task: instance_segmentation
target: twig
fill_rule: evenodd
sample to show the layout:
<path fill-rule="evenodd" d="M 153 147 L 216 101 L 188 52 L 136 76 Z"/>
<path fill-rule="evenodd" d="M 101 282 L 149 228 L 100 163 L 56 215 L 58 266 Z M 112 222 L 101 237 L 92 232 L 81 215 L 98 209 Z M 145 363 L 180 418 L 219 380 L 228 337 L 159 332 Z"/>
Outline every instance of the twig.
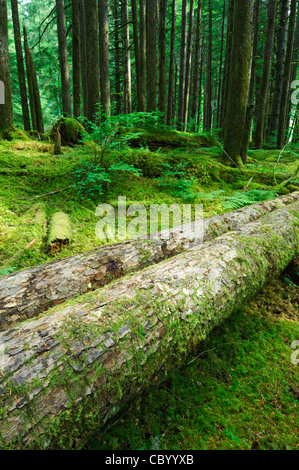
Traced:
<path fill-rule="evenodd" d="M 200 356 L 208 352 L 215 350 L 217 348 L 212 348 L 214 349 L 211 349 L 204 351 L 201 353 L 196 357 L 187 364 L 189 365 L 199 358 Z"/>
<path fill-rule="evenodd" d="M 28 199 L 30 200 L 44 197 L 59 193 L 63 191 L 65 191 L 75 186 L 76 185 L 73 185 L 69 186 L 65 188 L 60 189 L 47 193 L 41 195 L 35 196 L 31 198 L 25 198 L 23 199 Z"/>
<path fill-rule="evenodd" d="M 277 182 L 275 176 L 275 171 L 280 161 L 282 155 L 284 151 L 288 144 L 288 142 L 287 142 L 280 152 L 275 166 L 273 170 L 273 178 L 274 184 L 278 185 L 277 184 Z"/>

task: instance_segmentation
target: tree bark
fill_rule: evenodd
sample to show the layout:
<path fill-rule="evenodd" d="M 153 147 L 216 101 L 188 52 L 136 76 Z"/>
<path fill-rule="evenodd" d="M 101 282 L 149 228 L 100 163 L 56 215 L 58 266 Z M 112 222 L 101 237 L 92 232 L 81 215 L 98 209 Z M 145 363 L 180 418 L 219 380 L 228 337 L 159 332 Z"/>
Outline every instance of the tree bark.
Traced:
<path fill-rule="evenodd" d="M 13 20 L 14 34 L 15 45 L 17 61 L 18 74 L 21 102 L 23 119 L 24 129 L 26 132 L 31 130 L 29 110 L 28 103 L 27 94 L 27 90 L 25 76 L 25 72 L 22 47 L 21 36 L 18 8 L 18 4 L 17 0 L 11 0 L 11 4 Z"/>
<path fill-rule="evenodd" d="M 207 72 L 206 95 L 205 100 L 206 106 L 206 111 L 204 115 L 204 130 L 210 131 L 212 127 L 212 0 L 209 0 L 209 33 L 208 44 L 207 67 Z"/>
<path fill-rule="evenodd" d="M 101 101 L 102 111 L 105 115 L 104 118 L 109 117 L 110 115 L 110 108 L 111 104 L 110 99 L 110 81 L 109 58 L 109 31 L 108 8 L 108 0 L 98 0 L 99 29 L 99 46 L 100 68 L 100 79 Z"/>
<path fill-rule="evenodd" d="M 192 90 L 191 95 L 192 95 L 190 116 L 192 123 L 192 130 L 196 130 L 196 119 L 198 111 L 199 91 L 199 81 L 200 67 L 201 45 L 201 26 L 202 8 L 202 4 L 201 0 L 199 0 L 198 3 L 197 10 L 196 29 L 196 33 L 194 57 L 194 63 L 192 81 Z"/>
<path fill-rule="evenodd" d="M 90 122 L 96 122 L 97 119 L 96 115 L 98 111 L 97 107 L 100 103 L 99 64 L 99 50 L 98 25 L 97 0 L 84 0 L 85 24 L 85 41 L 86 63 L 86 75 L 87 97 L 87 117 Z"/>
<path fill-rule="evenodd" d="M 185 80 L 186 58 L 187 36 L 187 0 L 182 0 L 182 14 L 181 33 L 180 56 L 180 64 L 179 81 L 178 104 L 178 112 L 177 116 L 178 124 L 178 128 L 182 129 L 184 117 L 184 107 L 185 85 Z"/>
<path fill-rule="evenodd" d="M 67 40 L 64 6 L 64 0 L 56 0 L 57 22 L 58 41 L 59 49 L 59 57 L 61 77 L 62 95 L 62 111 L 65 116 L 71 116 L 71 103 L 70 80 L 70 76 L 68 59 Z"/>
<path fill-rule="evenodd" d="M 156 36 L 157 30 L 157 0 L 146 0 L 146 46 L 147 68 L 147 111 L 150 112 L 156 111 L 157 99 L 157 52 L 156 54 L 157 40 Z"/>
<path fill-rule="evenodd" d="M 14 329 L 1 333 L 0 378 L 1 402 L 0 444 L 3 449 L 72 449 L 84 445 L 93 432 L 102 425 L 130 399 L 158 382 L 182 363 L 185 359 L 213 329 L 258 293 L 265 284 L 282 273 L 299 251 L 299 230 L 295 212 L 299 211 L 299 201 L 255 222 L 246 225 L 238 232 L 233 232 L 212 242 L 134 274 L 99 291 L 90 298 L 83 298 L 55 309 L 39 318 L 20 324 Z"/>
<path fill-rule="evenodd" d="M 276 7 L 277 3 L 276 0 L 269 0 L 267 10 L 267 19 L 266 40 L 264 48 L 263 59 L 263 71 L 260 90 L 259 98 L 257 106 L 257 118 L 255 140 L 255 144 L 256 148 L 261 149 L 263 145 L 264 135 L 264 130 L 266 109 L 268 94 L 270 74 L 272 62 L 272 56 L 274 36 L 275 29 L 276 11 Z"/>
<path fill-rule="evenodd" d="M 8 33 L 7 10 L 7 0 L 0 0 L 0 79 L 1 91 L 4 92 L 4 103 L 0 105 L 0 134 L 4 135 L 3 132 L 8 131 L 13 127 L 13 119 L 12 96 L 10 74 L 9 56 L 8 43 Z"/>
<path fill-rule="evenodd" d="M 85 43 L 86 39 L 85 26 L 85 19 L 84 0 L 79 0 L 80 25 L 80 58 L 81 80 L 82 91 L 83 105 L 83 114 L 86 119 L 87 117 L 87 87 L 86 64 L 86 47 Z"/>
<path fill-rule="evenodd" d="M 128 0 L 124 0 L 121 2 L 122 8 L 122 13 L 123 33 L 123 73 L 124 101 L 124 113 L 129 115 L 132 111 L 132 107 L 131 72 L 130 43 L 130 38 L 129 19 Z"/>
<path fill-rule="evenodd" d="M 189 104 L 190 94 L 191 82 L 190 84 L 191 76 L 191 72 L 192 50 L 193 33 L 194 13 L 194 0 L 191 0 L 189 10 L 189 26 L 187 43 L 186 56 L 185 88 L 184 93 L 184 110 L 183 117 L 184 131 L 187 131 L 187 127 L 189 110 Z"/>
<path fill-rule="evenodd" d="M 139 63 L 140 69 L 140 79 L 139 90 L 140 96 L 138 102 L 138 112 L 146 112 L 146 0 L 140 0 L 139 5 L 140 27 L 140 65 Z"/>
<path fill-rule="evenodd" d="M 158 263 L 167 257 L 176 255 L 186 249 L 189 245 L 192 235 L 188 230 L 183 238 L 176 237 L 166 240 L 155 237 L 150 245 L 147 241 L 138 240 L 128 241 L 104 247 L 91 252 L 31 268 L 0 278 L 0 331 L 14 326 L 16 322 L 31 318 L 55 305 L 84 292 L 93 290 L 110 282 L 112 278 L 123 276 L 131 271 L 140 269 L 150 264 Z M 271 201 L 264 202 L 238 210 L 216 216 L 204 220 L 204 233 L 203 240 L 207 241 L 232 230 L 237 230 L 247 223 L 262 217 L 278 208 L 285 206 L 299 200 L 299 192 L 287 196 L 283 196 Z"/>
<path fill-rule="evenodd" d="M 248 97 L 249 83 L 249 74 L 251 61 L 252 41 L 252 32 L 253 12 L 254 0 L 236 0 L 234 8 L 234 23 L 232 49 L 229 83 L 229 89 L 224 134 L 224 156 L 227 160 L 227 155 L 236 163 L 240 154 L 243 135 Z"/>
<path fill-rule="evenodd" d="M 73 113 L 76 118 L 81 115 L 81 77 L 80 54 L 80 19 L 79 0 L 72 0 L 72 47 L 73 51 L 72 53 L 73 75 Z"/>
<path fill-rule="evenodd" d="M 176 23 L 176 0 L 172 0 L 172 14 L 171 33 L 170 56 L 169 72 L 168 85 L 168 94 L 167 115 L 166 124 L 169 126 L 173 124 L 173 120 L 175 115 L 175 85 L 176 81 L 175 66 L 175 45 Z"/>
<path fill-rule="evenodd" d="M 165 119 L 166 107 L 167 100 L 166 79 L 166 45 L 167 23 L 167 0 L 160 0 L 159 17 L 159 82 L 158 105 L 158 109 L 163 115 L 163 119 Z"/>
<path fill-rule="evenodd" d="M 287 119 L 288 101 L 290 86 L 291 68 L 291 64 L 293 52 L 294 41 L 295 27 L 297 0 L 291 0 L 291 5 L 289 23 L 287 45 L 283 80 L 280 106 L 278 126 L 277 146 L 280 150 L 284 146 L 286 139 L 286 125 Z"/>

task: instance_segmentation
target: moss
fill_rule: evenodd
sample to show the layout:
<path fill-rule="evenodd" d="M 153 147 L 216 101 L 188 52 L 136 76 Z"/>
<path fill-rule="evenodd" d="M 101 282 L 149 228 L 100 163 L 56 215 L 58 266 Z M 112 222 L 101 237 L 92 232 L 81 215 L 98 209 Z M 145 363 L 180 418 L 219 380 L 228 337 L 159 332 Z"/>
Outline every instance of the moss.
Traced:
<path fill-rule="evenodd" d="M 12 129 L 8 129 L 4 131 L 0 132 L 0 140 L 3 139 L 3 140 L 12 141 L 16 140 L 29 141 L 29 137 L 28 136 L 24 131 L 19 129 L 15 127 L 10 128 Z"/>
<path fill-rule="evenodd" d="M 71 146 L 71 147 L 80 143 L 86 133 L 84 127 L 74 118 L 70 118 L 62 117 L 55 123 L 52 129 L 51 135 L 54 140 L 58 129 L 61 135 L 61 142 L 63 146 Z"/>

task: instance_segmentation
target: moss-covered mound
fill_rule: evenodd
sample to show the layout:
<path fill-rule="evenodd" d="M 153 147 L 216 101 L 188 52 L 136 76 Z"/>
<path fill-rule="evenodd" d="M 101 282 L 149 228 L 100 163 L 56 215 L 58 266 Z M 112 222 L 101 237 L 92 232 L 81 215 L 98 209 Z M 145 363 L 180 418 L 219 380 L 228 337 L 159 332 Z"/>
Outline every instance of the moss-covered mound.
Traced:
<path fill-rule="evenodd" d="M 68 146 L 72 147 L 79 144 L 83 138 L 86 132 L 84 128 L 75 118 L 71 118 L 61 117 L 54 125 L 51 132 L 51 136 L 54 140 L 58 130 L 61 135 L 61 142 L 63 146 Z"/>
<path fill-rule="evenodd" d="M 8 140 L 6 141 L 20 140 L 29 141 L 29 138 L 25 132 L 13 126 L 9 129 L 4 130 L 0 131 L 0 140 Z"/>

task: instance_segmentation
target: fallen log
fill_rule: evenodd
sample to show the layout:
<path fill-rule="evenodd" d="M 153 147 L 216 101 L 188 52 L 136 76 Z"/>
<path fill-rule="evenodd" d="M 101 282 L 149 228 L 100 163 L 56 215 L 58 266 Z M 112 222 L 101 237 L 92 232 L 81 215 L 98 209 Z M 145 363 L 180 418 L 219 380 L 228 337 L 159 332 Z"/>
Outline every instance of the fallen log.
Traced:
<path fill-rule="evenodd" d="M 30 268 L 4 277 L 0 279 L 0 331 L 11 327 L 18 322 L 31 318 L 48 309 L 82 293 L 94 290 L 130 272 L 161 261 L 177 254 L 189 247 L 190 241 L 187 229 L 183 239 L 179 230 L 174 230 L 172 239 L 164 240 L 160 237 L 149 240 L 131 240 L 103 247 L 94 251 L 60 260 L 48 264 Z M 237 230 L 245 224 L 261 217 L 274 210 L 299 200 L 299 192 L 287 195 L 271 201 L 267 201 L 210 218 L 204 220 L 204 227 L 203 240 L 207 241 L 232 230 Z M 190 226 L 190 237 L 193 233 Z"/>
<path fill-rule="evenodd" d="M 68 245 L 72 238 L 72 233 L 71 222 L 68 215 L 62 212 L 58 212 L 53 215 L 50 223 L 47 243 L 49 252 L 54 253 L 61 250 L 62 246 Z"/>
<path fill-rule="evenodd" d="M 0 356 L 0 386 L 1 406 L 0 443 L 2 449 L 45 448 L 73 449 L 82 446 L 94 431 L 121 408 L 123 404 L 150 385 L 154 384 L 179 365 L 183 360 L 213 328 L 255 295 L 269 281 L 280 274 L 299 252 L 299 228 L 298 223 L 299 201 L 241 228 L 239 232 L 232 232 L 136 273 L 131 274 L 96 292 L 68 302 L 0 334 L 2 349 Z"/>

